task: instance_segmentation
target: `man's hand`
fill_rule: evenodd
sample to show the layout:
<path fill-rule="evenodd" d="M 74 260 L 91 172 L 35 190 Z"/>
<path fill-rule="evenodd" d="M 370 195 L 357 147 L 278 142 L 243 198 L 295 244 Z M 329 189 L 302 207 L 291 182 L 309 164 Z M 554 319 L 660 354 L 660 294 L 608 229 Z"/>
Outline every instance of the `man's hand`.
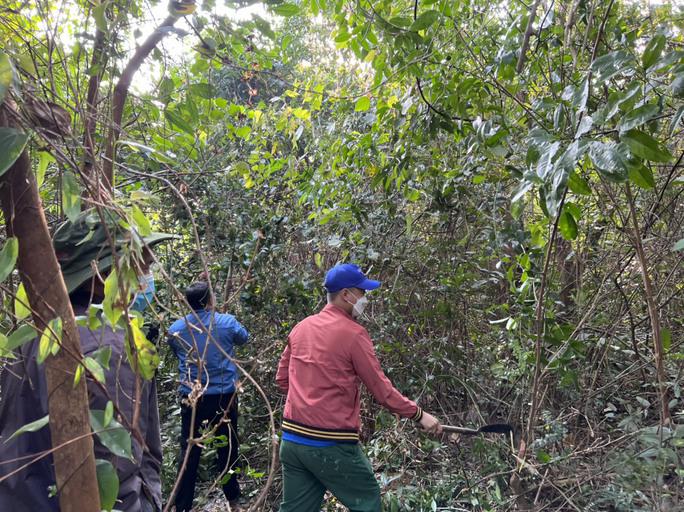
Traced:
<path fill-rule="evenodd" d="M 438 419 L 427 412 L 423 411 L 422 417 L 420 421 L 420 424 L 423 430 L 430 434 L 442 434 L 442 426 Z"/>

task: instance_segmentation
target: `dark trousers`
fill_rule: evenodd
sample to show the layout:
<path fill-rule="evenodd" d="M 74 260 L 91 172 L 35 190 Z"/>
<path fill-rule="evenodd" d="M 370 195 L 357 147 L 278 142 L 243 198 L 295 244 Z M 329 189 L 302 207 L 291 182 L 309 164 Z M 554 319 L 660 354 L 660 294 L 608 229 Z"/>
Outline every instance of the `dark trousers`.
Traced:
<path fill-rule="evenodd" d="M 225 436 L 225 446 L 217 447 L 217 478 L 222 472 L 227 479 L 227 472 L 234 467 L 238 457 L 239 441 L 237 435 L 238 411 L 237 396 L 231 393 L 220 395 L 204 395 L 198 400 L 193 432 L 193 439 L 201 436 L 201 429 L 208 429 L 221 422 L 215 432 L 215 436 Z M 181 478 L 175 500 L 176 512 L 184 512 L 191 510 L 194 497 L 195 487 L 201 452 L 201 448 L 194 444 L 190 452 L 186 466 Z M 182 402 L 181 407 L 182 429 L 181 428 L 179 472 L 183 463 L 187 449 L 192 419 L 192 407 Z M 230 501 L 240 498 L 240 489 L 237 479 L 237 475 L 233 474 L 223 486 L 223 491 L 226 498 Z"/>

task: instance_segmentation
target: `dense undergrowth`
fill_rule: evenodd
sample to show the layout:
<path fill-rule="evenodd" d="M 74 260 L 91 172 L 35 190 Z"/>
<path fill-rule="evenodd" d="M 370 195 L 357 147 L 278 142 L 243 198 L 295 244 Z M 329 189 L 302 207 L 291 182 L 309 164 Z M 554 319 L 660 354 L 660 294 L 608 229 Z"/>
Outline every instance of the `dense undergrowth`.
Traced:
<path fill-rule="evenodd" d="M 250 377 L 240 382 L 241 478 L 246 494 L 255 498 L 275 471 L 264 509 L 276 511 L 281 491 L 278 468 L 271 465 L 272 440 L 284 399 L 274 384 L 275 367 L 291 327 L 324 305 L 324 271 L 339 261 L 355 261 L 384 286 L 372 295 L 365 324 L 386 372 L 397 388 L 448 424 L 472 426 L 505 421 L 516 427 L 512 436 L 427 437 L 407 422 L 397 420 L 364 395 L 362 436 L 389 511 L 469 511 L 542 510 L 671 511 L 684 509 L 683 290 L 684 15 L 678 4 L 595 0 L 513 2 L 426 0 L 415 2 L 306 0 L 298 3 L 272 2 L 251 18 L 224 12 L 209 0 L 177 27 L 163 29 L 171 36 L 152 53 L 152 64 L 127 101 L 117 152 L 115 191 L 109 199 L 125 211 L 136 210 L 156 228 L 181 235 L 157 253 L 158 304 L 145 321 L 160 325 L 158 378 L 164 449 L 163 482 L 167 496 L 175 479 L 180 422 L 175 361 L 164 341 L 167 327 L 185 311 L 174 293 L 208 271 L 219 304 L 247 326 L 252 342 L 237 355 Z M 72 16 L 55 34 L 61 65 L 49 65 L 40 24 L 62 16 L 40 0 L 29 17 L 1 7 L 0 33 L 10 41 L 5 51 L 14 66 L 18 102 L 40 97 L 68 108 L 77 134 L 86 119 L 84 79 L 102 72 L 102 107 L 97 112 L 96 153 L 105 151 L 112 86 L 121 74 L 121 61 L 154 9 L 143 2 L 107 2 L 94 14 L 99 30 L 105 19 L 109 59 L 90 68 L 92 38 L 81 35 L 94 26 Z M 73 137 L 56 140 L 38 129 L 29 145 L 48 218 L 53 225 L 86 201 L 83 142 Z M 221 497 L 206 471 L 200 501 L 205 510 L 220 510 Z M 66 2 L 75 13 L 91 8 Z M 325 510 L 340 508 L 330 496 Z M 203 455 L 211 461 L 211 442 Z"/>

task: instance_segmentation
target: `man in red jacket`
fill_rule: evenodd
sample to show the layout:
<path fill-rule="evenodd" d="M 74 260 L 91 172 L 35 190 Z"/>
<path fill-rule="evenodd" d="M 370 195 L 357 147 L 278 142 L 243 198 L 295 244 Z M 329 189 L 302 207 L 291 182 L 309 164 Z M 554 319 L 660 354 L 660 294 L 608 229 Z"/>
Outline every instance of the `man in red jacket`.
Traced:
<path fill-rule="evenodd" d="M 440 422 L 396 390 L 382 371 L 367 330 L 354 320 L 362 315 L 367 301 L 365 293 L 380 287 L 380 282 L 368 279 L 355 264 L 339 264 L 328 271 L 324 285 L 328 293 L 328 304 L 317 314 L 308 317 L 294 327 L 288 338 L 288 344 L 280 360 L 276 378 L 278 385 L 287 395 L 282 426 L 283 432 L 280 454 L 283 470 L 283 498 L 279 512 L 319 512 L 326 489 L 331 491 L 351 512 L 379 512 L 381 508 L 380 490 L 369 461 L 358 444 L 360 423 L 360 381 L 365 385 L 379 403 L 395 414 L 418 422 L 425 431 L 436 434 L 442 431 Z"/>

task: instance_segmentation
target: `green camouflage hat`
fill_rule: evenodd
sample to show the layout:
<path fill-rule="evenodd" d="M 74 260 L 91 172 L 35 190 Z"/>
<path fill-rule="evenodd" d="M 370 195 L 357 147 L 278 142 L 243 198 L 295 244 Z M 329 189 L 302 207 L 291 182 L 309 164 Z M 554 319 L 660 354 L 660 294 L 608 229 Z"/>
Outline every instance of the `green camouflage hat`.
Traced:
<path fill-rule="evenodd" d="M 94 209 L 83 211 L 74 221 L 67 220 L 58 227 L 53 236 L 53 244 L 62 272 L 68 293 L 72 292 L 94 275 L 93 267 L 90 262 L 95 261 L 99 272 L 104 273 L 112 266 L 113 260 L 112 248 L 107 237 L 105 228 L 99 215 Z M 143 237 L 132 230 L 124 227 L 119 223 L 121 219 L 118 214 L 105 209 L 106 223 L 110 234 L 118 251 L 131 242 L 131 237 L 136 237 L 150 247 L 163 241 L 178 237 L 170 234 L 155 232 Z"/>

